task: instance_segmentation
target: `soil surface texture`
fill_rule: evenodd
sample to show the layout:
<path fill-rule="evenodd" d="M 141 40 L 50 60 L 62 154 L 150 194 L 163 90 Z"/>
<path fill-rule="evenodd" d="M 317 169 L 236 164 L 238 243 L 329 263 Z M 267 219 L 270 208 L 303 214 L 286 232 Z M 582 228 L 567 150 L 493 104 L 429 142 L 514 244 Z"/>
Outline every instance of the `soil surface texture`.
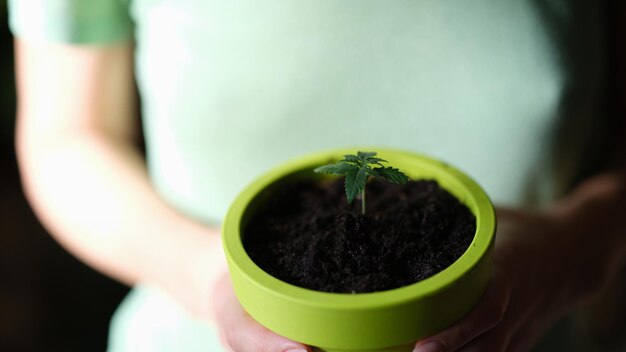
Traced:
<path fill-rule="evenodd" d="M 311 180 L 287 183 L 259 210 L 244 229 L 244 247 L 253 261 L 266 272 L 286 282 L 302 287 L 320 291 L 344 293 L 359 293 L 381 291 L 405 286 L 427 278 L 446 268 L 462 255 L 471 243 L 476 229 L 476 220 L 470 210 L 434 181 L 428 180 L 413 181 L 400 185 L 377 181 L 369 182 L 366 188 L 366 214 L 362 216 L 360 199 L 356 199 L 351 205 L 347 204 L 342 178 L 323 182 Z"/>

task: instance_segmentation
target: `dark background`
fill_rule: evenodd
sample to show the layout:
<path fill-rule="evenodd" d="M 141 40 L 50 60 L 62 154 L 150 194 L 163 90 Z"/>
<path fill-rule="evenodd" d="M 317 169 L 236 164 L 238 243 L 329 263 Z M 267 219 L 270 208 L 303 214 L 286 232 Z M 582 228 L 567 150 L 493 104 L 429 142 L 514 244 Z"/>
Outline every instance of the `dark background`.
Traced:
<path fill-rule="evenodd" d="M 127 288 L 95 272 L 65 252 L 46 232 L 35 218 L 22 193 L 13 147 L 13 135 L 15 115 L 15 84 L 13 70 L 13 40 L 7 27 L 6 0 L 0 0 L 0 351 L 105 351 L 109 320 L 115 308 L 127 292 Z"/>

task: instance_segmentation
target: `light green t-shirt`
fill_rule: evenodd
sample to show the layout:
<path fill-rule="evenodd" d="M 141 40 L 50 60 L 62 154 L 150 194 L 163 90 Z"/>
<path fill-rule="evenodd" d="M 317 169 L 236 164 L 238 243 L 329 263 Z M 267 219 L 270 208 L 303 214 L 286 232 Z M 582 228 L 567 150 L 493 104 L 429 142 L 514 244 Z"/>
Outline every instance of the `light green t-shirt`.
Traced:
<path fill-rule="evenodd" d="M 375 146 L 409 149 L 436 156 L 466 171 L 483 186 L 497 204 L 517 206 L 543 204 L 565 192 L 595 158 L 601 129 L 605 62 L 602 2 L 575 0 L 274 0 L 13 0 L 10 23 L 14 32 L 22 37 L 78 43 L 101 43 L 135 38 L 137 78 L 141 95 L 150 174 L 156 188 L 167 201 L 188 215 L 218 225 L 234 197 L 251 180 L 274 165 L 303 153 L 334 147 Z M 170 336 L 180 346 L 201 346 L 205 327 L 199 327 L 169 302 L 162 304 L 180 325 L 159 324 L 159 303 L 168 301 L 152 288 L 138 290 L 124 303 L 117 326 L 128 326 L 128 320 L 151 317 L 151 337 Z"/>

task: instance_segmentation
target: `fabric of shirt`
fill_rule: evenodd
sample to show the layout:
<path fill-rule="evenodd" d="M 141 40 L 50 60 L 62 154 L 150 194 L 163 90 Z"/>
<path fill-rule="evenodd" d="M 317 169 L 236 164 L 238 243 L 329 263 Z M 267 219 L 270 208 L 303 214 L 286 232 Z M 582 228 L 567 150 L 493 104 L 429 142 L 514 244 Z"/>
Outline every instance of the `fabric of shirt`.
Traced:
<path fill-rule="evenodd" d="M 456 165 L 483 186 L 496 204 L 516 206 L 545 204 L 569 189 L 595 158 L 601 132 L 605 56 L 602 2 L 575 0 L 420 0 L 89 0 L 12 0 L 11 5 L 11 28 L 19 36 L 74 43 L 101 43 L 134 38 L 136 42 L 136 75 L 141 95 L 149 171 L 155 188 L 165 200 L 187 215 L 218 227 L 234 197 L 246 184 L 276 164 L 305 153 L 336 147 L 399 148 L 427 154 Z M 134 291 L 117 314 L 113 329 L 114 351 L 128 350 L 128 340 L 139 341 L 139 336 L 170 341 L 156 346 L 187 346 L 186 351 L 200 350 L 209 344 L 210 328 L 189 318 L 177 305 L 156 289 L 144 287 Z M 166 347 L 155 348 L 150 351 L 169 351 Z"/>

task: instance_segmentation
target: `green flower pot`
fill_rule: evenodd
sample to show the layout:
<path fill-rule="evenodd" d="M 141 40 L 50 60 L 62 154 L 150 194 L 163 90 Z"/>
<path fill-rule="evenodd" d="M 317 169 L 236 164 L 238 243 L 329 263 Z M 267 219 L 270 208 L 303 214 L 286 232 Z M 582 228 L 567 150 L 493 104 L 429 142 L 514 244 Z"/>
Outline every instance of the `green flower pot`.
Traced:
<path fill-rule="evenodd" d="M 411 351 L 416 340 L 429 336 L 448 327 L 469 312 L 481 297 L 489 281 L 495 230 L 495 217 L 493 205 L 483 190 L 465 174 L 445 163 L 417 154 L 394 150 L 379 150 L 379 156 L 403 171 L 413 179 L 435 179 L 444 188 L 453 194 L 473 212 L 477 220 L 475 237 L 466 252 L 448 268 L 429 278 L 408 286 L 380 292 L 354 294 L 328 293 L 298 287 L 282 281 L 264 272 L 247 256 L 242 243 L 242 231 L 257 208 L 284 182 L 297 178 L 320 178 L 312 170 L 318 166 L 339 160 L 344 155 L 356 150 L 334 150 L 302 157 L 275 168 L 252 183 L 236 198 L 226 217 L 223 228 L 223 243 L 235 292 L 244 309 L 258 322 L 278 334 L 329 352 L 367 351 L 402 352 Z"/>

